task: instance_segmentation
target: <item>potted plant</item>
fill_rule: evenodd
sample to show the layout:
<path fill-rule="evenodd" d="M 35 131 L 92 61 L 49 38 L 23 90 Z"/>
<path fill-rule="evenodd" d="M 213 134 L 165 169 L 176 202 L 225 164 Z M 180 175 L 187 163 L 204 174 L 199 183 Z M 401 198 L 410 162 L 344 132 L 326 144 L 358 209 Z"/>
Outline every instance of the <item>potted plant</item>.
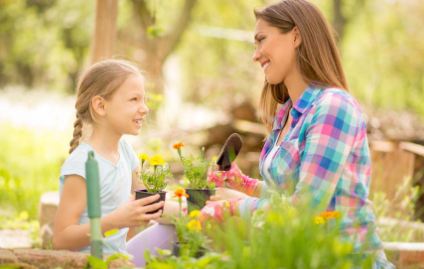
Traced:
<path fill-rule="evenodd" d="M 205 149 L 206 148 L 202 147 L 200 156 L 194 156 L 192 155 L 188 158 L 182 156 L 182 152 L 181 148 L 185 146 L 181 141 L 173 146 L 177 151 L 181 161 L 184 167 L 184 176 L 189 182 L 190 188 L 185 188 L 188 195 L 187 201 L 188 211 L 189 213 L 194 210 L 198 210 L 202 209 L 205 205 L 210 196 L 215 194 L 215 184 L 209 184 L 207 181 L 207 172 L 209 168 L 213 165 L 213 163 L 205 159 Z"/>
<path fill-rule="evenodd" d="M 175 217 L 174 215 L 170 217 L 171 221 L 175 226 L 178 242 L 174 242 L 173 245 L 172 253 L 174 256 L 197 257 L 204 255 L 207 250 L 206 248 L 202 247 L 202 244 L 208 242 L 206 235 L 201 232 L 202 228 L 200 222 L 197 218 L 200 213 L 198 210 L 194 210 L 188 214 L 183 214 L 182 201 L 182 197 L 188 198 L 189 196 L 184 188 L 178 188 L 174 193 L 174 198 L 178 198 L 179 206 L 179 216 Z"/>
<path fill-rule="evenodd" d="M 138 178 L 142 181 L 146 189 L 142 190 L 136 190 L 136 199 L 140 199 L 157 194 L 161 195 L 159 199 L 151 204 L 157 203 L 161 201 L 165 201 L 166 197 L 166 191 L 163 191 L 168 184 L 166 180 L 167 177 L 172 177 L 172 174 L 168 166 L 162 158 L 161 156 L 156 155 L 151 158 L 145 154 L 142 154 L 139 158 L 141 162 L 141 173 L 136 173 Z M 147 169 L 144 168 L 144 163 L 149 161 L 149 168 Z M 149 214 L 154 214 L 164 207 L 148 213 Z"/>

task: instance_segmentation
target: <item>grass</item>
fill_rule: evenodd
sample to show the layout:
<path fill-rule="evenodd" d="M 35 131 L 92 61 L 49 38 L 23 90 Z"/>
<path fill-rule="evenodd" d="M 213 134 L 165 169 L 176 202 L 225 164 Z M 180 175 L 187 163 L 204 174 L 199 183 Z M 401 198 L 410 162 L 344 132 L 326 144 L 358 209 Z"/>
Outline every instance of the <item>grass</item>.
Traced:
<path fill-rule="evenodd" d="M 0 126 L 0 164 L 0 205 L 2 218 L 9 218 L 14 219 L 23 212 L 27 212 L 29 219 L 36 219 L 38 215 L 38 211 L 40 195 L 46 191 L 58 190 L 60 168 L 67 155 L 67 148 L 66 135 L 62 133 L 45 130 L 39 130 L 35 131 L 24 127 L 15 127 L 8 124 L 1 123 Z"/>

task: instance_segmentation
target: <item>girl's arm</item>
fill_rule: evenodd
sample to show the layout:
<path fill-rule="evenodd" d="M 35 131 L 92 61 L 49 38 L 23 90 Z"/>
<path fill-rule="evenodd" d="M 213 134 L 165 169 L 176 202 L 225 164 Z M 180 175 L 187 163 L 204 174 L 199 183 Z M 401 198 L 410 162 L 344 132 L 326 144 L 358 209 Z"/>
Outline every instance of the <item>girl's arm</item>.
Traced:
<path fill-rule="evenodd" d="M 86 184 L 85 179 L 80 176 L 74 175 L 68 175 L 65 180 L 62 194 L 56 215 L 53 236 L 53 248 L 58 249 L 78 250 L 90 246 L 90 223 L 78 224 L 78 221 L 87 204 L 86 191 Z M 158 199 L 159 195 L 137 200 L 132 197 L 112 212 L 100 218 L 102 235 L 107 231 L 117 228 L 120 229 L 126 227 L 138 226 L 146 223 L 151 220 L 160 217 L 161 211 L 147 216 L 146 212 L 155 210 L 163 206 L 163 202 L 152 205 L 144 206 Z"/>

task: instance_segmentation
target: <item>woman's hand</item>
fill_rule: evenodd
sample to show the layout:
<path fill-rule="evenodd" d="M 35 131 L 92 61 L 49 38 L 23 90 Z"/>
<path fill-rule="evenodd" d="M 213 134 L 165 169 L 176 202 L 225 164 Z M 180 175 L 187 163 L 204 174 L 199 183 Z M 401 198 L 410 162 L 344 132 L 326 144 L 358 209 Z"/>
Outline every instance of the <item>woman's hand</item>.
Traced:
<path fill-rule="evenodd" d="M 249 196 L 243 193 L 232 189 L 224 188 L 217 188 L 216 190 L 216 194 L 212 196 L 210 196 L 210 201 L 228 200 L 233 199 L 242 198 L 244 199 L 249 197 Z"/>
<path fill-rule="evenodd" d="M 202 209 L 198 218 L 198 219 L 202 224 L 208 221 L 212 220 L 218 223 L 224 221 L 226 216 L 233 216 L 235 215 L 236 207 L 238 203 L 238 201 L 242 200 L 244 198 L 236 198 L 238 199 L 225 200 L 213 201 L 215 202 L 208 201 L 206 206 L 202 208 Z"/>
<path fill-rule="evenodd" d="M 208 183 L 214 183 L 218 187 L 223 187 L 227 184 L 228 187 L 237 191 L 242 192 L 250 196 L 252 196 L 255 190 L 258 185 L 258 180 L 250 178 L 242 174 L 241 170 L 239 169 L 235 163 L 232 163 L 231 169 L 228 171 L 220 171 L 215 168 L 213 170 L 212 168 L 208 170 Z"/>
<path fill-rule="evenodd" d="M 154 211 L 160 208 L 164 205 L 164 201 L 150 205 L 149 204 L 157 200 L 161 197 L 157 194 L 157 195 L 152 196 L 137 200 L 135 199 L 135 195 L 132 195 L 127 201 L 122 204 L 114 211 L 109 214 L 111 220 L 119 229 L 127 227 L 133 227 L 142 225 L 146 224 L 151 220 L 159 218 L 162 214 L 162 210 L 160 210 L 156 213 L 152 214 L 146 214 L 149 212 Z"/>

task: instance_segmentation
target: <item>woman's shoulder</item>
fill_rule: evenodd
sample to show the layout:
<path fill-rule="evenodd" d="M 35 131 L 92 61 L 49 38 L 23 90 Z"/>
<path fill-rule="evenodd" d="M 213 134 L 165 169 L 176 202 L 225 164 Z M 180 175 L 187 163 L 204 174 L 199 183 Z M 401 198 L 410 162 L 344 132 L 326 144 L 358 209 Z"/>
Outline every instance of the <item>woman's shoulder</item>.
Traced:
<path fill-rule="evenodd" d="M 342 89 L 338 88 L 328 88 L 321 91 L 313 104 L 317 107 L 323 108 L 328 107 L 328 109 L 335 109 L 349 111 L 354 110 L 352 111 L 360 112 L 361 110 L 359 105 L 355 98 L 348 92 Z"/>

